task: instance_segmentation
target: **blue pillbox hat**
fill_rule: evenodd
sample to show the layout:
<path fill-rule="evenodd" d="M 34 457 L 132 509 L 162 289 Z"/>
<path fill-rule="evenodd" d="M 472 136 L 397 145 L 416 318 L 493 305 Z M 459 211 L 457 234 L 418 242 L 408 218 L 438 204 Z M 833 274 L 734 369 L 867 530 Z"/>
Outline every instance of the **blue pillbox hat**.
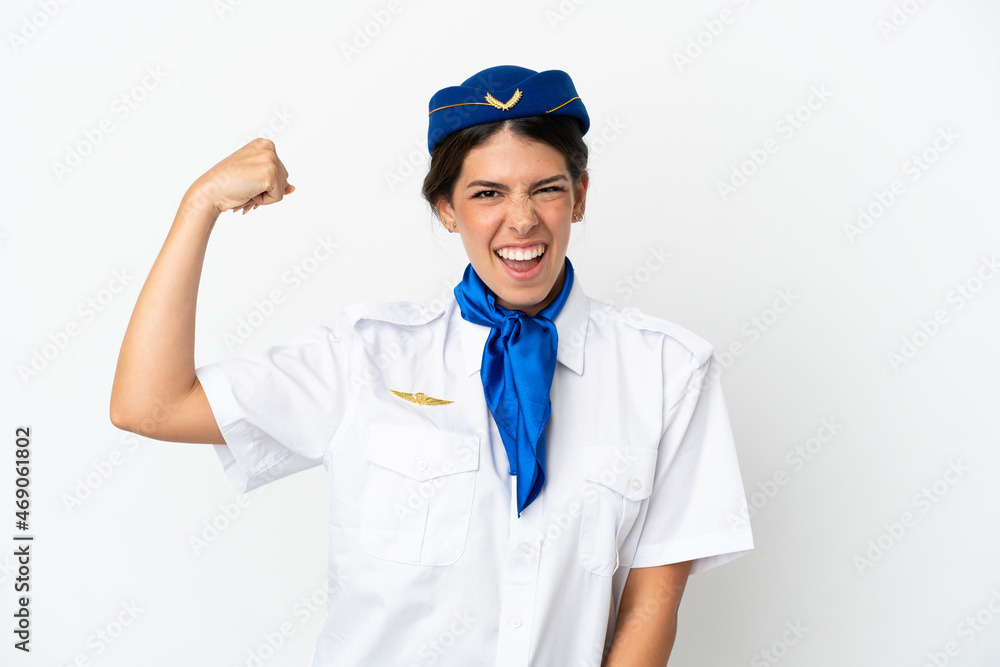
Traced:
<path fill-rule="evenodd" d="M 434 94 L 429 104 L 428 150 L 432 152 L 437 143 L 449 134 L 468 127 L 508 119 L 551 114 L 575 117 L 582 121 L 584 134 L 589 128 L 590 122 L 588 114 L 569 75 L 562 70 L 550 70 L 539 72 L 516 66 L 497 66 L 478 72 L 458 86 L 447 87 Z"/>

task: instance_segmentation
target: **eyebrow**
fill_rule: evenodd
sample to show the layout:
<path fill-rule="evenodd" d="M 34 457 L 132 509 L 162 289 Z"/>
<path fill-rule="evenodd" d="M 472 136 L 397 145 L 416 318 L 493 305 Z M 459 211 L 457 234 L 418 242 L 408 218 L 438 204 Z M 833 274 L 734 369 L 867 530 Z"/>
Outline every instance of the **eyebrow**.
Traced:
<path fill-rule="evenodd" d="M 478 180 L 472 182 L 467 185 L 466 190 L 473 187 L 484 187 L 496 190 L 507 191 L 511 188 L 503 184 L 495 182 L 483 180 Z M 569 180 L 565 175 L 561 174 L 536 181 L 529 185 L 529 189 L 531 189 L 559 181 L 567 181 Z"/>

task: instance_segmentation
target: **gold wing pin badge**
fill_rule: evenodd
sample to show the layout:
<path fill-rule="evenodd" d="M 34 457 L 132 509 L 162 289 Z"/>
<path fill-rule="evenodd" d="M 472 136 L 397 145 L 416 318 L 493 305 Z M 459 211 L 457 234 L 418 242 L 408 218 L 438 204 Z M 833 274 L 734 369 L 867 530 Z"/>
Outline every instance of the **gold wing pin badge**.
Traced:
<path fill-rule="evenodd" d="M 496 108 L 505 111 L 510 110 L 520 99 L 523 93 L 517 88 L 510 99 L 506 102 L 501 102 L 490 93 L 487 93 L 485 97 L 487 103 Z"/>
<path fill-rule="evenodd" d="M 428 396 L 422 392 L 412 393 L 402 392 L 390 389 L 388 389 L 389 392 L 407 401 L 418 405 L 429 406 L 437 406 L 450 404 L 455 401 L 440 399 Z"/>

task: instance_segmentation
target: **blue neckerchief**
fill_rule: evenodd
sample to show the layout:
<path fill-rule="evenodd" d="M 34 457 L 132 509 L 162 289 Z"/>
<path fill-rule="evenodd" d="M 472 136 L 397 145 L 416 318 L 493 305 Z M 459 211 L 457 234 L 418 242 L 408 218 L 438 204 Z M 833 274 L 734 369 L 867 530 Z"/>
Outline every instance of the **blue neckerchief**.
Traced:
<path fill-rule="evenodd" d="M 564 285 L 556 298 L 533 317 L 519 310 L 509 310 L 496 304 L 494 296 L 469 264 L 454 292 L 463 318 L 472 323 L 490 327 L 491 331 L 484 347 L 481 374 L 486 401 L 499 429 L 508 460 L 511 474 L 517 476 L 518 515 L 539 494 L 545 478 L 545 428 L 551 413 L 550 392 L 557 359 L 558 335 L 554 320 L 566 301 L 572 287 L 574 271 L 571 262 L 566 257 Z"/>

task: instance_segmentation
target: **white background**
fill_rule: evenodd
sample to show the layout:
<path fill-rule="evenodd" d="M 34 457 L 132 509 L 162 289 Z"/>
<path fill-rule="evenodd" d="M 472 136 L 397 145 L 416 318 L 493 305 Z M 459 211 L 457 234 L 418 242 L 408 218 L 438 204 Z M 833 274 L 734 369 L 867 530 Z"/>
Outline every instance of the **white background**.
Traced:
<path fill-rule="evenodd" d="M 0 18 L 3 139 L 0 268 L 4 288 L 0 501 L 0 604 L 4 665 L 251 665 L 277 631 L 290 630 L 266 665 L 306 665 L 321 618 L 301 604 L 325 584 L 326 490 L 322 468 L 298 475 L 236 502 L 211 447 L 137 439 L 112 427 L 107 410 L 118 349 L 136 298 L 187 187 L 203 172 L 256 135 L 272 137 L 298 191 L 278 205 L 220 217 L 211 241 L 199 299 L 198 365 L 280 343 L 316 323 L 332 323 L 344 304 L 367 299 L 413 300 L 429 306 L 456 283 L 466 262 L 459 240 L 441 230 L 418 195 L 426 160 L 426 105 L 431 93 L 492 65 L 568 70 L 591 114 L 591 184 L 586 220 L 576 225 L 569 255 L 590 295 L 678 322 L 713 342 L 720 359 L 758 548 L 750 556 L 690 579 L 671 667 L 901 665 L 993 666 L 999 655 L 1000 595 L 997 338 L 1000 279 L 989 266 L 1000 252 L 996 205 L 1000 102 L 1000 6 L 988 1 L 850 0 L 836 3 L 769 0 L 626 4 L 607 0 L 485 3 L 446 1 L 354 2 L 70 2 L 6 0 Z M 32 653 L 13 650 L 14 428 L 32 426 Z M 338 244 L 337 252 L 296 287 L 286 273 L 312 255 L 318 236 Z M 284 301 L 236 346 L 225 340 L 276 289 Z M 651 248 L 671 255 L 659 270 L 648 271 Z M 860 206 L 880 215 L 854 232 Z M 740 184 L 725 197 L 718 183 Z M 808 461 L 794 451 L 812 445 Z"/>

